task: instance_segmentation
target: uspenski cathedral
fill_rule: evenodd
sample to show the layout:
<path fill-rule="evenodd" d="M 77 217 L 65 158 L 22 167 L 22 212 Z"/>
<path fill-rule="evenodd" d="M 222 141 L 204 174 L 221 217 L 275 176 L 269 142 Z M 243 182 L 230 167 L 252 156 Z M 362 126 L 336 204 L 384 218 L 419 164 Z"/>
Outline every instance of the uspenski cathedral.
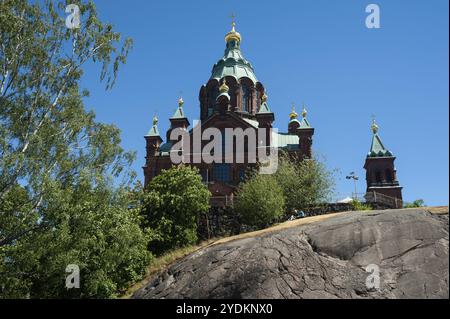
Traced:
<path fill-rule="evenodd" d="M 307 116 L 307 111 L 303 105 L 300 118 L 293 105 L 287 125 L 287 132 L 279 132 L 273 129 L 272 124 L 276 118 L 270 107 L 265 87 L 257 78 L 252 64 L 244 58 L 241 48 L 241 35 L 237 32 L 233 21 L 231 31 L 225 35 L 226 46 L 223 56 L 214 64 L 209 78 L 199 91 L 200 119 L 201 126 L 190 127 L 190 123 L 184 112 L 184 103 L 182 97 L 178 101 L 178 107 L 170 119 L 170 126 L 164 139 L 159 132 L 157 116 L 153 117 L 153 125 L 145 136 L 146 144 L 146 161 L 143 167 L 146 185 L 163 170 L 175 165 L 170 157 L 179 139 L 171 134 L 175 130 L 184 130 L 192 140 L 197 128 L 203 132 L 209 128 L 217 128 L 222 132 L 229 128 L 247 131 L 254 130 L 257 137 L 260 131 L 265 131 L 264 145 L 265 149 L 275 149 L 295 156 L 299 161 L 312 158 L 312 145 L 314 130 Z M 224 150 L 220 161 L 187 161 L 198 168 L 203 180 L 208 186 L 213 198 L 231 198 L 238 185 L 244 178 L 247 170 L 258 165 L 258 158 L 254 161 L 249 161 L 246 155 L 244 162 L 226 160 L 227 154 Z M 387 196 L 398 197 L 401 201 L 401 189 L 396 178 L 396 173 L 393 163 L 395 159 L 390 151 L 386 150 L 377 133 L 378 128 L 374 122 L 372 127 L 373 133 L 372 146 L 365 163 L 367 186 L 367 192 L 378 192 Z M 188 149 L 181 149 L 185 156 L 194 157 L 196 153 L 191 142 Z M 245 140 L 243 152 L 247 155 L 250 140 Z M 255 142 L 261 144 L 259 136 Z M 234 152 L 240 152 L 234 148 Z"/>

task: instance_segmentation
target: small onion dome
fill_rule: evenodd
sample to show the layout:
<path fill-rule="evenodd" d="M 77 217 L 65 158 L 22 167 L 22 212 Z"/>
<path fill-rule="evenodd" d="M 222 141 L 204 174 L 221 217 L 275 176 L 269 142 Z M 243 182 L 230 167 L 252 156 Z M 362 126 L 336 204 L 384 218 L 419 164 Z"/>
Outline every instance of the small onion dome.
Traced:
<path fill-rule="evenodd" d="M 157 126 L 158 120 L 157 116 L 155 114 L 152 120 L 153 125 L 152 126 L 146 136 L 147 137 L 156 137 L 160 138 L 160 136 L 159 131 Z"/>
<path fill-rule="evenodd" d="M 297 119 L 298 115 L 296 111 L 295 110 L 295 106 L 293 103 L 292 108 L 292 110 L 290 114 L 289 115 L 290 119 L 292 120 Z"/>
<path fill-rule="evenodd" d="M 235 27 L 235 23 L 233 20 L 232 25 L 232 30 L 226 34 L 225 39 L 226 42 L 233 40 L 240 42 L 241 41 L 241 37 L 240 33 L 236 32 Z"/>
<path fill-rule="evenodd" d="M 307 110 L 306 110 L 305 106 L 303 106 L 302 113 L 302 117 L 305 118 L 306 118 L 307 114 Z"/>
<path fill-rule="evenodd" d="M 224 77 L 222 84 L 219 88 L 220 93 L 227 93 L 229 90 L 229 88 L 226 83 L 226 79 Z"/>
<path fill-rule="evenodd" d="M 375 119 L 373 119 L 371 127 L 371 131 L 372 129 L 373 134 L 377 134 L 379 128 L 375 121 Z"/>
<path fill-rule="evenodd" d="M 381 140 L 380 136 L 377 134 L 379 128 L 374 119 L 373 118 L 372 122 L 371 129 L 373 133 L 371 146 L 368 155 L 368 157 L 392 157 L 393 153 L 388 150 L 384 145 Z"/>
<path fill-rule="evenodd" d="M 264 92 L 261 98 L 261 101 L 262 103 L 266 102 L 268 97 L 267 96 Z"/>
<path fill-rule="evenodd" d="M 265 114 L 270 114 L 272 113 L 269 107 L 267 102 L 268 96 L 266 96 L 265 91 L 261 97 L 261 103 L 258 111 L 257 114 L 262 114 L 267 113 Z"/>
<path fill-rule="evenodd" d="M 222 84 L 219 88 L 219 90 L 220 94 L 217 96 L 216 101 L 218 101 L 220 100 L 224 97 L 228 100 L 226 101 L 230 101 L 230 97 L 228 93 L 229 89 L 229 88 L 226 84 L 226 80 L 224 77 L 223 80 Z"/>
<path fill-rule="evenodd" d="M 179 107 L 182 107 L 184 103 L 184 101 L 182 97 L 181 96 L 178 100 L 178 103 Z"/>

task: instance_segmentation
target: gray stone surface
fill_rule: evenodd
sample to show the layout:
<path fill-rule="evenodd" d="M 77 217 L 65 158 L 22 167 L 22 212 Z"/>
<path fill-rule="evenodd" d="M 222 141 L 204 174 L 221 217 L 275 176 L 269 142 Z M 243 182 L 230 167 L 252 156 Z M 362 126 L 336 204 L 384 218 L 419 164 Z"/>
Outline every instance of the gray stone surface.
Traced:
<path fill-rule="evenodd" d="M 133 298 L 448 298 L 449 259 L 448 208 L 441 214 L 433 214 L 425 209 L 392 210 L 346 213 L 307 225 L 294 227 L 245 239 L 241 239 L 205 248 L 175 263 L 151 280 L 149 284 L 134 294 Z M 370 264 L 376 264 L 380 270 L 380 289 L 368 288 L 365 281 L 370 274 L 365 269 Z"/>

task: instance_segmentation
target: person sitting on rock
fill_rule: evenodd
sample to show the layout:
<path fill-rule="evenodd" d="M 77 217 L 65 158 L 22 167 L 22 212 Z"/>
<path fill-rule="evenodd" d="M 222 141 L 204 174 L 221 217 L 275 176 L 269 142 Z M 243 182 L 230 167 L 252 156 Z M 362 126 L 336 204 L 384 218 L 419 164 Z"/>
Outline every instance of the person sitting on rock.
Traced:
<path fill-rule="evenodd" d="M 297 210 L 296 213 L 297 218 L 304 218 L 305 217 L 305 213 L 301 210 L 301 211 L 298 212 Z"/>

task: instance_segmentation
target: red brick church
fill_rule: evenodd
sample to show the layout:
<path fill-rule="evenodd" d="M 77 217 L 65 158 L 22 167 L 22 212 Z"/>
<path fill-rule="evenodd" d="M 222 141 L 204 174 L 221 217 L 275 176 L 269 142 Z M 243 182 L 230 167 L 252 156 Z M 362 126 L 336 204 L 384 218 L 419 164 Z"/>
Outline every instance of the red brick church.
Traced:
<path fill-rule="evenodd" d="M 311 158 L 311 148 L 314 131 L 307 118 L 307 113 L 304 107 L 300 119 L 293 105 L 288 124 L 288 132 L 283 133 L 273 130 L 272 125 L 275 119 L 275 115 L 270 109 L 264 85 L 257 78 L 252 64 L 244 58 L 241 49 L 241 35 L 236 31 L 234 21 L 231 31 L 226 34 L 225 39 L 226 45 L 224 54 L 213 67 L 208 82 L 200 87 L 199 98 L 201 131 L 203 132 L 209 128 L 216 128 L 222 131 L 228 128 L 257 131 L 264 128 L 267 135 L 265 146 L 268 149 L 273 148 L 297 155 L 299 159 Z M 172 130 L 179 129 L 185 130 L 192 139 L 197 126 L 190 129 L 190 123 L 184 112 L 184 103 L 181 97 L 178 102 L 178 107 L 170 120 L 170 127 L 165 136 L 165 142 L 158 129 L 158 119 L 154 116 L 153 125 L 145 137 L 146 143 L 146 161 L 143 168 L 145 177 L 145 185 L 162 170 L 169 168 L 174 165 L 170 156 L 173 147 L 177 141 L 170 138 Z M 249 167 L 255 167 L 258 163 L 258 159 L 256 163 L 247 161 L 240 163 L 233 161 L 224 161 L 208 163 L 203 161 L 189 164 L 198 167 L 203 180 L 208 186 L 214 196 L 231 196 Z M 183 149 L 184 155 L 192 158 L 197 153 L 192 148 L 192 144 L 189 150 Z M 250 140 L 246 140 L 244 150 L 247 154 Z M 224 159 L 228 155 L 223 153 Z"/>
<path fill-rule="evenodd" d="M 200 124 L 190 128 L 190 123 L 184 112 L 184 103 L 181 97 L 178 101 L 178 106 L 170 121 L 170 127 L 166 133 L 165 142 L 158 129 L 158 118 L 154 117 L 152 126 L 146 136 L 146 161 L 143 167 L 146 185 L 163 170 L 179 164 L 174 162 L 171 156 L 174 152 L 181 153 L 186 163 L 197 167 L 214 198 L 232 197 L 237 186 L 243 179 L 248 169 L 258 167 L 259 158 L 250 162 L 248 155 L 252 143 L 259 148 L 263 147 L 268 151 L 273 149 L 286 151 L 300 160 L 312 158 L 312 139 L 314 131 L 307 118 L 307 112 L 304 107 L 299 117 L 293 105 L 288 124 L 288 131 L 284 133 L 274 130 L 272 126 L 275 116 L 268 103 L 265 87 L 257 78 L 252 64 L 244 58 L 241 49 L 241 35 L 236 31 L 234 21 L 231 31 L 226 34 L 225 39 L 226 45 L 224 54 L 213 67 L 207 83 L 201 86 L 199 94 L 200 116 Z M 366 199 L 374 201 L 373 196 L 383 197 L 387 200 L 396 202 L 391 206 L 398 206 L 402 199 L 402 189 L 397 180 L 393 154 L 385 148 L 378 134 L 378 127 L 374 122 L 372 126 L 373 136 L 371 148 L 365 162 L 367 188 Z M 193 141 L 195 136 L 202 136 L 209 128 L 215 128 L 222 132 L 228 129 L 240 129 L 247 132 L 254 130 L 257 140 L 245 139 L 243 151 L 236 148 L 237 141 L 233 138 L 232 155 L 222 150 L 220 161 L 213 161 L 193 160 L 204 150 L 203 146 L 209 142 L 202 140 L 200 150 L 196 149 L 191 142 L 187 148 L 173 150 L 180 141 L 180 139 L 170 137 L 174 130 L 181 130 L 185 132 L 189 140 Z M 243 152 L 246 160 L 242 162 L 235 161 L 239 152 Z M 258 134 L 262 128 L 266 135 L 264 143 Z"/>

